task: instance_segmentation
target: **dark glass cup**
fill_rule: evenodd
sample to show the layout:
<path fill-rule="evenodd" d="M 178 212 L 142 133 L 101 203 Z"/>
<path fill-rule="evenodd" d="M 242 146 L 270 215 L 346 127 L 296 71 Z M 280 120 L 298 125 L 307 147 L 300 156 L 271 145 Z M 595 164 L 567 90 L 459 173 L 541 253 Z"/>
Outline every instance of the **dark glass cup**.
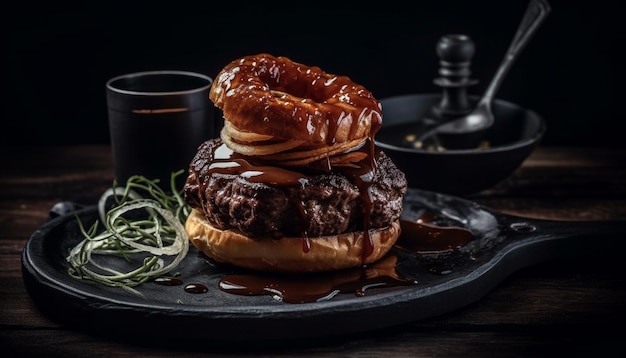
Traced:
<path fill-rule="evenodd" d="M 189 165 L 199 145 L 203 142 L 219 135 L 219 125 L 216 121 L 215 107 L 209 99 L 208 94 L 213 81 L 210 77 L 197 73 L 182 71 L 149 71 L 122 75 L 111 79 L 106 84 L 106 88 L 110 136 L 116 177 L 119 185 L 125 185 L 128 178 L 134 175 L 141 175 L 149 179 L 158 179 L 161 187 L 169 191 L 171 174 L 181 169 L 186 172 L 178 178 L 177 189 L 182 188 Z"/>

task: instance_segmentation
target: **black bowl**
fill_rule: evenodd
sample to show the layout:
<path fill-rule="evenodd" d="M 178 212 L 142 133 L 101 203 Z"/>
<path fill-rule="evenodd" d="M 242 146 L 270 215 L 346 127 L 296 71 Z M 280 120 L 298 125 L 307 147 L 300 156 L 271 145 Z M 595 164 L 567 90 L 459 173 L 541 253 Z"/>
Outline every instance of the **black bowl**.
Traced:
<path fill-rule="evenodd" d="M 405 95 L 381 99 L 383 115 L 383 125 L 375 137 L 375 144 L 382 149 L 406 175 L 410 187 L 457 195 L 470 195 L 487 189 L 509 177 L 532 152 L 544 135 L 546 128 L 543 118 L 534 112 L 503 100 L 494 100 L 492 108 L 495 118 L 495 123 L 486 134 L 485 140 L 490 144 L 487 148 L 437 151 L 432 150 L 408 148 L 401 144 L 411 127 L 428 113 L 441 100 L 441 95 L 431 94 Z M 476 98 L 470 98 L 471 102 L 476 102 Z"/>

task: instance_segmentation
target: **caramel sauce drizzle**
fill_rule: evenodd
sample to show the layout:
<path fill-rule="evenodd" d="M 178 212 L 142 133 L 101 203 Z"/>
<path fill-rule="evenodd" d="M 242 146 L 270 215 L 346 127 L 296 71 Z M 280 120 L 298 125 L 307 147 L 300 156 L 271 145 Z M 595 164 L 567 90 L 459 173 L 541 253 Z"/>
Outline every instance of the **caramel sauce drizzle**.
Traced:
<path fill-rule="evenodd" d="M 471 231 L 463 227 L 457 226 L 441 226 L 431 223 L 435 218 L 431 215 L 425 215 L 414 220 L 404 219 L 400 219 L 401 227 L 401 234 L 395 245 L 398 248 L 415 253 L 423 253 L 449 251 L 463 246 L 474 240 L 476 237 Z"/>
<path fill-rule="evenodd" d="M 274 186 L 306 186 L 308 182 L 307 175 L 296 168 L 284 168 L 269 164 L 255 158 L 239 154 L 228 148 L 225 144 L 221 144 L 213 153 L 213 157 L 209 159 L 209 174 L 217 173 L 241 176 L 250 182 L 263 183 Z M 329 172 L 334 171 L 342 174 L 358 187 L 361 193 L 363 221 L 364 241 L 362 257 L 363 262 L 373 251 L 373 245 L 369 233 L 372 202 L 368 189 L 372 183 L 376 168 L 376 159 L 380 152 L 375 145 L 373 140 L 369 139 L 362 146 L 344 155 L 355 157 L 358 161 L 347 164 L 338 160 L 342 164 L 334 165 L 330 158 L 323 159 L 307 168 Z M 302 238 L 302 246 L 303 252 L 310 252 L 311 245 L 306 228 L 308 221 L 308 214 L 303 201 L 295 203 L 298 209 L 297 214 L 303 225 Z M 200 193 L 204 193 L 206 189 L 201 187 Z M 201 202 L 205 203 L 208 199 L 203 197 Z M 357 151 L 361 155 L 352 155 Z"/>
<path fill-rule="evenodd" d="M 406 278 L 399 274 L 396 269 L 398 258 L 394 255 L 390 255 L 370 265 L 332 272 L 316 273 L 305 275 L 288 275 L 253 273 L 229 274 L 222 278 L 219 284 L 220 290 L 228 293 L 248 296 L 271 295 L 286 303 L 309 303 L 329 300 L 340 293 L 353 293 L 359 297 L 365 296 L 367 289 L 376 288 L 414 285 L 418 282 L 411 278 Z"/>
<path fill-rule="evenodd" d="M 237 295 L 250 296 L 270 295 L 286 303 L 296 304 L 317 302 L 330 300 L 339 293 L 352 293 L 358 297 L 366 296 L 367 289 L 402 286 L 411 286 L 417 284 L 416 279 L 404 277 L 397 271 L 398 257 L 391 254 L 370 265 L 343 270 L 328 272 L 293 275 L 252 272 L 246 272 L 227 274 L 219 280 L 219 289 L 224 292 Z M 166 286 L 184 286 L 184 292 L 191 294 L 202 294 L 208 292 L 208 288 L 204 283 L 194 282 L 186 284 L 180 278 L 162 277 L 154 280 L 156 284 Z"/>

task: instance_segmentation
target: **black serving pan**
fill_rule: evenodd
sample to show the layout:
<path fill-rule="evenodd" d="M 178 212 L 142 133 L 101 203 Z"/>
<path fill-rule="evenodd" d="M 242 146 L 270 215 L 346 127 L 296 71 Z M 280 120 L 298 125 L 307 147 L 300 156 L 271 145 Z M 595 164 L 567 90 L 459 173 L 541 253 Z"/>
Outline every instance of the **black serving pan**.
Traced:
<path fill-rule="evenodd" d="M 193 248 L 176 270 L 185 282 L 203 282 L 209 289 L 205 294 L 189 294 L 179 287 L 164 287 L 151 282 L 138 286 L 145 298 L 137 297 L 122 290 L 74 280 L 68 276 L 65 255 L 68 249 L 82 239 L 77 226 L 77 217 L 86 223 L 96 220 L 97 212 L 95 206 L 53 219 L 34 232 L 23 249 L 22 264 L 25 285 L 33 300 L 43 313 L 62 323 L 98 333 L 119 335 L 124 337 L 158 339 L 169 341 L 186 340 L 230 342 L 243 341 L 248 342 L 336 337 L 386 328 L 446 313 L 478 301 L 508 276 L 523 267 L 558 258 L 600 256 L 622 251 L 626 222 L 568 222 L 537 220 L 501 214 L 462 198 L 428 191 L 409 189 L 404 205 L 403 217 L 409 221 L 428 213 L 440 217 L 443 225 L 465 227 L 475 234 L 476 239 L 458 249 L 438 253 L 418 254 L 394 248 L 390 254 L 398 257 L 397 271 L 416 280 L 415 285 L 368 289 L 362 298 L 350 293 L 341 293 L 327 301 L 297 304 L 278 301 L 269 296 L 242 296 L 221 292 L 217 282 L 232 269 L 216 265 Z"/>

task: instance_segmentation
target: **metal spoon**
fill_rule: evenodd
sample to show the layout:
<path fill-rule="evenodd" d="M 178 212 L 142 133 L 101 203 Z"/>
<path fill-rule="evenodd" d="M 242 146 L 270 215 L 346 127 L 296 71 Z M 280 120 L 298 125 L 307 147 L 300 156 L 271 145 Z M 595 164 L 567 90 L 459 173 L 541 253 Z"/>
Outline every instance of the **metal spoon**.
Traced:
<path fill-rule="evenodd" d="M 465 149 L 477 147 L 487 130 L 493 125 L 494 117 L 492 110 L 492 101 L 504 78 L 517 56 L 533 35 L 550 11 L 550 7 L 546 0 L 531 0 L 522 20 L 503 60 L 494 77 L 474 110 L 468 114 L 435 127 L 429 130 L 416 139 L 424 143 L 433 140 L 436 145 L 449 149 Z"/>

